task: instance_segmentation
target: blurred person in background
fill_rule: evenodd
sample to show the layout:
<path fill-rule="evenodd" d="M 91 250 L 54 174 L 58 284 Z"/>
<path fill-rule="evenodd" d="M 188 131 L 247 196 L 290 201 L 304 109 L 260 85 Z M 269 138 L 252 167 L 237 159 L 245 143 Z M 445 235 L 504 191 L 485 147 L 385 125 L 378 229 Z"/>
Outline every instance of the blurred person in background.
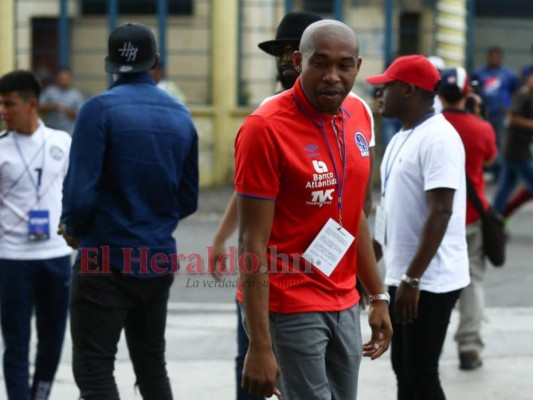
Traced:
<path fill-rule="evenodd" d="M 60 68 L 55 75 L 55 83 L 48 86 L 43 92 L 40 99 L 39 111 L 44 114 L 47 126 L 56 129 L 65 131 L 72 135 L 77 117 L 78 111 L 84 100 L 84 98 L 80 91 L 72 86 L 72 74 L 70 70 L 66 68 Z"/>
<path fill-rule="evenodd" d="M 489 123 L 467 112 L 466 104 L 469 93 L 469 77 L 463 67 L 442 70 L 441 75 L 442 80 L 440 85 L 438 94 L 443 105 L 443 115 L 459 133 L 465 149 L 466 165 L 466 175 L 485 209 L 490 206 L 484 192 L 483 168 L 493 162 L 497 155 L 496 136 L 493 128 Z M 470 284 L 462 290 L 458 302 L 460 314 L 459 324 L 455 336 L 458 349 L 461 370 L 473 370 L 482 366 L 481 353 L 484 346 L 481 335 L 481 328 L 484 312 L 484 292 L 483 283 L 486 267 L 483 245 L 480 216 L 469 198 L 467 198 L 466 225 L 466 235 L 468 250 L 470 278 Z"/>
<path fill-rule="evenodd" d="M 487 51 L 487 61 L 486 65 L 477 68 L 472 75 L 473 80 L 479 81 L 480 85 L 480 93 L 482 97 L 485 110 L 485 118 L 492 126 L 496 133 L 497 142 L 499 153 L 498 157 L 490 169 L 492 173 L 492 182 L 497 182 L 501 167 L 501 154 L 503 142 L 504 128 L 505 119 L 511 104 L 513 93 L 518 89 L 521 84 L 520 78 L 515 72 L 503 64 L 504 56 L 504 51 L 500 47 L 492 46 Z"/>
<path fill-rule="evenodd" d="M 498 188 L 493 199 L 493 206 L 496 211 L 504 213 L 506 209 L 507 200 L 515 189 L 520 180 L 531 194 L 533 191 L 533 159 L 531 149 L 531 142 L 533 135 L 533 70 L 527 75 L 525 84 L 514 96 L 510 112 L 509 125 L 507 129 L 502 155 L 503 161 L 503 166 L 498 184 Z"/>

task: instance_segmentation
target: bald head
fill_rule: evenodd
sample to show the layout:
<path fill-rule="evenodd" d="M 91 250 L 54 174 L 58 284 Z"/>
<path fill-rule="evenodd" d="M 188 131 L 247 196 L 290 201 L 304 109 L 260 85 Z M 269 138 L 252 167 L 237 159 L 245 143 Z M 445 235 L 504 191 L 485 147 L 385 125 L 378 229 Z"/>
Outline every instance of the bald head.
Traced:
<path fill-rule="evenodd" d="M 300 80 L 303 91 L 309 101 L 317 111 L 335 115 L 339 110 L 344 99 L 353 87 L 361 63 L 358 40 L 353 30 L 342 22 L 331 20 L 323 20 L 314 23 L 307 27 L 302 36 L 299 51 L 293 54 L 293 59 L 296 69 L 300 74 Z"/>
<path fill-rule="evenodd" d="M 355 50 L 357 58 L 359 51 L 359 44 L 358 39 L 354 31 L 348 26 L 340 21 L 332 20 L 321 20 L 309 25 L 304 32 L 301 39 L 299 50 L 304 56 L 311 54 L 315 51 L 317 41 L 327 39 L 328 37 L 336 39 L 342 38 L 344 43 L 345 42 L 350 44 L 351 49 Z"/>

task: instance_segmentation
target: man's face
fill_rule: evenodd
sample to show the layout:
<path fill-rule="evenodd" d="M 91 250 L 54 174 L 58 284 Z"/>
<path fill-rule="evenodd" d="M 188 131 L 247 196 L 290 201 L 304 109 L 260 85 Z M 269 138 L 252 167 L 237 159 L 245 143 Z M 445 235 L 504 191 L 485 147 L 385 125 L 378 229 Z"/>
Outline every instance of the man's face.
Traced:
<path fill-rule="evenodd" d="M 348 36 L 340 34 L 325 34 L 316 38 L 312 49 L 304 53 L 296 52 L 294 56 L 295 65 L 301 70 L 301 81 L 303 90 L 310 103 L 320 112 L 331 114 L 336 114 L 345 98 L 353 87 L 361 62 L 358 53 L 357 45 Z"/>
<path fill-rule="evenodd" d="M 501 65 L 503 61 L 503 56 L 501 52 L 499 51 L 490 51 L 487 56 L 487 62 L 490 67 L 496 68 L 500 66 L 502 66 Z"/>
<path fill-rule="evenodd" d="M 406 84 L 398 81 L 394 81 L 384 84 L 377 92 L 377 103 L 380 114 L 385 117 L 396 118 L 401 114 L 402 107 L 404 100 L 403 93 L 404 93 Z"/>
<path fill-rule="evenodd" d="M 4 123 L 6 129 L 24 133 L 26 127 L 33 116 L 33 110 L 35 110 L 37 102 L 35 98 L 31 98 L 27 100 L 23 99 L 18 92 L 7 92 L 9 93 L 0 94 L 0 116 Z"/>
<path fill-rule="evenodd" d="M 291 89 L 299 75 L 294 66 L 293 57 L 293 53 L 298 50 L 299 43 L 295 41 L 293 42 L 286 42 L 280 47 L 279 51 L 280 55 L 276 55 L 276 63 L 278 74 L 278 78 L 284 90 Z"/>
<path fill-rule="evenodd" d="M 71 85 L 72 79 L 70 72 L 66 71 L 67 70 L 63 70 L 59 72 L 58 73 L 56 77 L 56 82 L 58 86 L 64 89 L 68 89 Z"/>

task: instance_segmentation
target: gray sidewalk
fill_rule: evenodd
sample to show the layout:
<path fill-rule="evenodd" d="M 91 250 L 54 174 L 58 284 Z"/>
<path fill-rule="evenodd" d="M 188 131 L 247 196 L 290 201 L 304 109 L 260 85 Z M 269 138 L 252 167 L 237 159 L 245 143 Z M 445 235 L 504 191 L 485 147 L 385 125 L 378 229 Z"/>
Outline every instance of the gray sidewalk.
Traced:
<path fill-rule="evenodd" d="M 174 303 L 169 317 L 167 334 L 168 352 L 168 368 L 176 399 L 213 400 L 235 400 L 234 368 L 236 316 L 232 305 L 204 304 L 200 311 L 190 311 L 198 305 Z M 441 377 L 448 399 L 491 400 L 533 400 L 533 381 L 531 373 L 533 369 L 533 308 L 488 308 L 484 331 L 486 346 L 483 368 L 472 372 L 463 372 L 458 369 L 453 333 L 457 324 L 458 313 L 454 312 L 441 362 Z M 359 380 L 359 399 L 395 400 L 395 380 L 387 353 L 380 359 L 373 361 L 363 359 Z M 68 338 L 51 398 L 59 400 L 76 399 L 78 394 L 71 372 L 70 340 Z M 125 346 L 122 339 L 116 365 L 116 378 L 123 400 L 141 399 L 141 395 L 135 393 L 133 387 L 134 377 Z M 361 320 L 365 337 L 369 335 L 364 313 Z"/>
<path fill-rule="evenodd" d="M 510 224 L 511 238 L 508 249 L 508 260 L 504 268 L 487 267 L 485 282 L 487 307 L 483 331 L 486 348 L 483 356 L 484 366 L 476 372 L 459 371 L 453 335 L 457 326 L 458 314 L 454 310 L 441 362 L 441 377 L 448 400 L 464 399 L 473 400 L 533 400 L 533 298 L 530 293 L 533 286 L 532 244 L 533 232 L 533 202 L 522 208 Z M 168 368 L 176 400 L 235 400 L 234 359 L 236 352 L 236 337 L 235 288 L 231 286 L 214 288 L 202 284 L 213 281 L 209 275 L 189 275 L 182 273 L 177 276 L 172 289 L 167 334 L 167 354 Z M 180 251 L 187 253 L 205 253 L 231 192 L 230 188 L 202 190 L 200 212 L 182 223 L 176 235 Z M 359 380 L 359 400 L 395 400 L 395 378 L 390 365 L 390 354 L 386 353 L 380 360 L 363 360 Z M 76 400 L 78 393 L 71 371 L 71 341 L 67 332 L 62 359 L 52 392 L 51 400 Z M 122 400 L 142 399 L 134 390 L 134 376 L 123 339 L 118 352 L 115 373 Z M 0 400 L 7 399 L 0 368 Z M 369 336 L 365 313 L 362 315 L 362 325 L 365 338 Z M 201 282 L 197 288 L 190 285 L 193 281 Z M 232 283 L 236 276 L 230 276 L 227 280 Z M 32 351 L 37 342 L 32 337 Z"/>

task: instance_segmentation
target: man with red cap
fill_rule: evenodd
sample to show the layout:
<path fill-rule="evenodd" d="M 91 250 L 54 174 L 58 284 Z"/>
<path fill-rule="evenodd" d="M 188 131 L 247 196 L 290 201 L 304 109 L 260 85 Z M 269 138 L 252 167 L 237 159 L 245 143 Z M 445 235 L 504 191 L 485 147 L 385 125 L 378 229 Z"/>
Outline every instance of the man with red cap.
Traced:
<path fill-rule="evenodd" d="M 377 210 L 374 248 L 378 259 L 384 256 L 386 267 L 385 279 L 391 299 L 389 307 L 394 331 L 391 349 L 392 364 L 398 383 L 398 400 L 430 399 L 435 400 L 446 399 L 438 375 L 438 364 L 451 313 L 461 291 L 469 282 L 467 246 L 465 236 L 466 189 L 464 148 L 458 133 L 442 114 L 435 114 L 433 106 L 437 85 L 440 80 L 439 71 L 421 54 L 397 58 L 383 74 L 366 78 L 369 83 L 384 86 L 378 102 L 382 116 L 398 118 L 403 127 L 393 138 L 385 151 L 381 166 L 381 203 Z"/>

